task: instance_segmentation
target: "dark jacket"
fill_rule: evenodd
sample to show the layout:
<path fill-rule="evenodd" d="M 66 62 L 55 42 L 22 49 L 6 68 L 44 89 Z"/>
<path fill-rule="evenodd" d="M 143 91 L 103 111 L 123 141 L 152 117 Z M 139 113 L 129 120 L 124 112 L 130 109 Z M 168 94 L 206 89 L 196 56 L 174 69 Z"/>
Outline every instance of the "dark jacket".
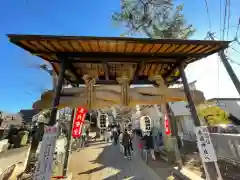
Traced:
<path fill-rule="evenodd" d="M 117 131 L 113 131 L 113 137 L 116 138 L 118 137 L 118 132 Z"/>
<path fill-rule="evenodd" d="M 146 148 L 150 149 L 154 149 L 153 138 L 151 135 L 149 136 L 144 136 L 144 139 Z"/>
<path fill-rule="evenodd" d="M 128 132 L 124 132 L 123 135 L 122 142 L 123 146 L 127 146 L 130 145 L 130 140 L 131 138 Z"/>

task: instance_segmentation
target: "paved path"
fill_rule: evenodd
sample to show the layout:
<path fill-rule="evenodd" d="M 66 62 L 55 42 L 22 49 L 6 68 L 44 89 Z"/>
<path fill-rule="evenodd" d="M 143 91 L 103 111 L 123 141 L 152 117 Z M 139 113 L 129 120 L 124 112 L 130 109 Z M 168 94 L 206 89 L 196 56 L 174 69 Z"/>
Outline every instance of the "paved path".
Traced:
<path fill-rule="evenodd" d="M 140 159 L 139 159 L 137 155 L 133 155 L 132 160 L 124 159 L 123 155 L 119 151 L 119 147 L 109 144 L 102 142 L 97 142 L 85 148 L 79 152 L 73 152 L 70 158 L 69 165 L 69 171 L 73 173 L 73 180 L 121 180 L 125 179 L 126 180 L 163 180 L 162 178 L 158 177 L 156 173 L 152 170 Z"/>
<path fill-rule="evenodd" d="M 27 158 L 27 152 L 28 148 L 27 146 L 25 147 L 14 149 L 12 149 L 0 154 L 0 172 L 2 172 L 11 165 L 19 162 L 23 162 L 24 164 L 25 160 L 26 156 Z"/>

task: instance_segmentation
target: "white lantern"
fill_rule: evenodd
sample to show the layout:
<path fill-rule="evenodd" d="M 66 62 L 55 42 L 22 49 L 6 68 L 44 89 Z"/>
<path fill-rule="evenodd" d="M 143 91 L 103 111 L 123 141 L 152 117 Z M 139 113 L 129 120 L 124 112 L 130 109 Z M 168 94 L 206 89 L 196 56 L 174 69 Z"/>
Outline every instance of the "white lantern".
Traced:
<path fill-rule="evenodd" d="M 140 129 L 144 132 L 150 132 L 152 128 L 152 121 L 150 117 L 148 116 L 141 116 L 140 119 Z"/>
<path fill-rule="evenodd" d="M 104 112 L 98 111 L 97 124 L 99 129 L 106 129 L 107 128 L 109 123 L 108 120 L 108 114 Z"/>

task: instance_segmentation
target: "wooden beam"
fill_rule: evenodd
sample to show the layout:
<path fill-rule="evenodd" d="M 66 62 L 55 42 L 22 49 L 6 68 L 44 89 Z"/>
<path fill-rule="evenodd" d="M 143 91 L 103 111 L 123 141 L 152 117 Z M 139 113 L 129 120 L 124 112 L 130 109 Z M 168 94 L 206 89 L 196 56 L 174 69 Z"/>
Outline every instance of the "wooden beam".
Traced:
<path fill-rule="evenodd" d="M 75 77 L 77 80 L 77 81 L 81 81 L 82 79 L 79 74 L 78 75 L 76 68 L 73 66 L 74 65 L 65 59 L 63 58 L 65 57 L 58 56 L 57 57 L 59 60 L 59 62 L 62 62 L 63 59 L 66 63 L 66 69 L 71 71 L 71 72 Z M 65 77 L 67 81 L 68 80 L 71 84 L 72 82 L 70 79 L 70 78 Z"/>
<path fill-rule="evenodd" d="M 161 76 L 164 78 L 164 79 L 171 75 L 180 65 L 182 63 L 177 63 L 172 66 L 171 71 L 169 71 Z"/>
<path fill-rule="evenodd" d="M 155 81 L 145 80 L 138 80 L 136 81 L 132 81 L 130 85 L 154 85 L 156 84 Z M 96 84 L 99 85 L 103 84 L 108 85 L 119 85 L 118 81 L 116 80 L 96 80 Z M 84 81 L 82 80 L 77 82 L 73 81 L 73 83 L 85 84 L 84 83 Z"/>
<path fill-rule="evenodd" d="M 119 60 L 130 59 L 140 62 L 138 61 L 147 60 L 153 60 L 161 63 L 162 59 L 169 59 L 176 60 L 174 61 L 181 59 L 189 57 L 187 56 L 194 57 L 201 57 L 205 55 L 203 54 L 199 54 L 171 53 L 131 53 L 123 52 L 125 53 L 111 52 L 64 52 L 56 52 L 58 53 L 52 52 L 33 52 L 33 54 L 38 55 L 52 56 L 55 55 L 67 58 L 80 58 L 83 60 L 87 58 L 90 59 L 95 60 L 99 60 L 99 59 L 103 61 L 106 60 Z"/>
<path fill-rule="evenodd" d="M 72 59 L 70 57 L 69 61 L 72 63 L 81 64 L 79 63 L 84 64 L 90 64 L 88 63 L 95 64 L 102 64 L 103 62 L 107 62 L 109 65 L 109 63 L 120 64 L 124 63 L 125 64 L 129 63 L 130 64 L 137 63 L 141 63 L 141 61 L 132 59 L 112 59 L 104 60 L 104 58 L 102 59 L 98 59 L 84 58 L 78 59 L 80 60 Z M 171 64 L 176 62 L 175 60 L 171 60 L 163 59 L 160 61 L 152 61 L 154 60 L 145 61 L 146 63 L 153 64 Z M 59 63 L 57 64 L 61 63 L 57 60 L 48 60 L 48 62 L 53 63 Z"/>

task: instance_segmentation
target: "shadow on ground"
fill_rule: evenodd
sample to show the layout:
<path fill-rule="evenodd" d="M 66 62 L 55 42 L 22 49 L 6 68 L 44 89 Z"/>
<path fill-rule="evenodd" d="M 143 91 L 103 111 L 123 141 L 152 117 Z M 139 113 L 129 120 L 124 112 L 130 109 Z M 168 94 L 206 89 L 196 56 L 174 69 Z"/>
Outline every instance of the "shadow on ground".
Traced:
<path fill-rule="evenodd" d="M 131 167 L 134 166 L 132 160 L 124 159 L 122 154 L 119 151 L 119 150 L 118 146 L 112 145 L 108 145 L 110 146 L 106 146 L 94 147 L 94 149 L 98 149 L 102 148 L 103 150 L 102 151 L 96 159 L 92 161 L 90 161 L 90 163 L 95 164 L 101 164 L 101 166 L 99 167 L 94 168 L 84 172 L 79 173 L 79 175 L 82 174 L 89 174 L 100 171 L 104 170 L 105 174 L 106 172 L 106 175 L 102 175 L 103 180 L 116 180 L 120 179 L 139 180 L 143 180 L 145 179 L 136 178 L 134 174 L 133 176 L 135 169 Z M 107 176 L 105 177 L 103 179 L 103 176 Z"/>
<path fill-rule="evenodd" d="M 90 146 L 87 148 L 91 148 L 91 151 L 100 152 L 98 156 L 93 160 L 89 160 L 88 163 L 92 164 L 93 168 L 85 171 L 78 171 L 77 175 L 80 177 L 83 175 L 88 175 L 92 176 L 87 178 L 90 180 L 123 180 L 121 179 L 130 180 L 158 180 L 173 179 L 177 180 L 178 178 L 172 176 L 173 166 L 170 165 L 162 161 L 158 155 L 156 161 L 149 160 L 148 165 L 141 159 L 139 151 L 137 148 L 137 143 L 138 139 L 137 136 L 133 144 L 134 146 L 134 152 L 132 158 L 132 160 L 126 159 L 122 156 L 124 155 L 120 153 L 118 145 L 114 145 L 103 143 L 105 142 L 99 143 L 90 143 Z M 97 174 L 98 173 L 102 175 L 98 178 L 91 174 Z M 152 176 L 153 173 L 156 176 Z M 153 170 L 148 170 L 151 168 Z"/>

